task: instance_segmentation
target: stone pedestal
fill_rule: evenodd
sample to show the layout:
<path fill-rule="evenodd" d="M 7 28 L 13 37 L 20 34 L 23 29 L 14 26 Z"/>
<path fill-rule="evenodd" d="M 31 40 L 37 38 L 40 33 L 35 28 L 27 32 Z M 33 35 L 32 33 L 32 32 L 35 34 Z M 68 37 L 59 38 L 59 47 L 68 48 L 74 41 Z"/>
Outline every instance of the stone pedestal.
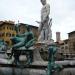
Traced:
<path fill-rule="evenodd" d="M 43 59 L 41 57 L 40 53 L 39 48 L 35 48 L 35 50 L 33 52 L 33 62 L 38 61 L 43 61 Z"/>

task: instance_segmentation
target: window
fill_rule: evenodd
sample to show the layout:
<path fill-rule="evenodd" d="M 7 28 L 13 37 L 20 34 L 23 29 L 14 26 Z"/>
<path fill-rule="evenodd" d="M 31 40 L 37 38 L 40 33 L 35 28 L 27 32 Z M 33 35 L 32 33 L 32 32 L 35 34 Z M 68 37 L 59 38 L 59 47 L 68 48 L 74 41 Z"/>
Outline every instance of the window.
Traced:
<path fill-rule="evenodd" d="M 64 47 L 61 47 L 61 49 L 64 49 Z"/>
<path fill-rule="evenodd" d="M 10 26 L 10 31 L 12 29 Z"/>
<path fill-rule="evenodd" d="M 9 41 L 4 41 L 8 44 L 9 44 Z"/>
<path fill-rule="evenodd" d="M 12 29 L 13 30 L 14 30 L 13 26 Z"/>
<path fill-rule="evenodd" d="M 7 38 L 8 37 L 11 37 L 11 33 L 6 33 Z"/>
<path fill-rule="evenodd" d="M 1 33 L 0 36 L 1 38 Z"/>
<path fill-rule="evenodd" d="M 2 38 L 5 34 L 6 33 L 2 33 Z"/>
<path fill-rule="evenodd" d="M 65 49 L 68 49 L 68 46 L 65 46 Z"/>
<path fill-rule="evenodd" d="M 5 29 L 5 27 L 2 28 Z"/>
<path fill-rule="evenodd" d="M 14 34 L 12 34 L 12 37 L 16 35 Z"/>
<path fill-rule="evenodd" d="M 9 27 L 6 28 L 9 29 Z"/>
<path fill-rule="evenodd" d="M 69 43 L 67 42 L 66 40 L 65 44 Z"/>
<path fill-rule="evenodd" d="M 75 51 L 75 42 L 73 42 L 73 45 Z"/>

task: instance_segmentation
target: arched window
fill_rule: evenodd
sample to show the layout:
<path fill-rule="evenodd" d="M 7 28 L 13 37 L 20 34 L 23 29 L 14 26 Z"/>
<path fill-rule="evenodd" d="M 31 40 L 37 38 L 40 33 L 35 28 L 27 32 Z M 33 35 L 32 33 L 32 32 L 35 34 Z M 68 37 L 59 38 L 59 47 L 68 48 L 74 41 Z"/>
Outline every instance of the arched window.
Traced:
<path fill-rule="evenodd" d="M 6 36 L 5 35 L 4 31 L 2 34 L 2 37 Z"/>
<path fill-rule="evenodd" d="M 7 38 L 8 37 L 11 37 L 11 33 L 6 33 Z"/>

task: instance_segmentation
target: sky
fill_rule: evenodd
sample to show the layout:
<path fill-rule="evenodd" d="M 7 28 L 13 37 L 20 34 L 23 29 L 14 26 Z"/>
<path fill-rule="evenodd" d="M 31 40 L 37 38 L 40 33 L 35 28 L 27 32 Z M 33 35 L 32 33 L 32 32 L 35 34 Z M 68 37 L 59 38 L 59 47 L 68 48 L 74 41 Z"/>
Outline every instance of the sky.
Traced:
<path fill-rule="evenodd" d="M 40 0 L 1 0 L 0 3 L 0 20 L 11 20 L 16 22 L 17 23 L 18 23 L 18 19 L 20 23 L 24 23 L 33 25 L 40 26 L 34 21 L 40 21 L 40 11 L 42 7 Z M 67 39 L 68 37 L 68 33 L 74 31 L 75 29 L 75 0 L 47 0 L 48 1 L 46 2 L 50 4 L 50 15 L 49 15 L 52 19 L 52 28 L 51 26 L 52 32 L 52 37 L 55 41 L 56 37 L 56 32 L 61 32 L 61 40 Z"/>

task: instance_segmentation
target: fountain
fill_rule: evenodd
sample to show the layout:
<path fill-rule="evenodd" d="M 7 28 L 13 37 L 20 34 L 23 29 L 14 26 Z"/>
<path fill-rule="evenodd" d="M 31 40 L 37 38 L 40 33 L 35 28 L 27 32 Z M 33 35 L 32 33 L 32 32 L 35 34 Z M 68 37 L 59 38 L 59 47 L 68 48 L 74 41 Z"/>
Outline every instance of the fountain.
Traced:
<path fill-rule="evenodd" d="M 73 67 L 75 63 L 75 61 L 55 61 L 55 53 L 57 52 L 57 48 L 52 38 L 52 33 L 51 29 L 52 23 L 52 18 L 49 18 L 50 10 L 50 5 L 46 3 L 46 0 L 41 0 L 41 2 L 43 6 L 41 10 L 41 22 L 36 21 L 40 24 L 39 29 L 39 35 L 38 40 L 39 41 L 35 42 L 35 38 L 34 35 L 29 26 L 26 26 L 27 32 L 26 32 L 23 34 L 17 34 L 17 36 L 16 37 L 12 37 L 11 40 L 13 43 L 13 45 L 11 49 L 10 48 L 11 52 L 6 54 L 8 54 L 9 57 L 10 55 L 9 61 L 10 61 L 11 60 L 11 61 L 12 62 L 8 62 L 8 60 L 3 60 L 7 63 L 5 65 L 5 63 L 0 66 L 4 65 L 7 67 L 1 67 L 0 70 L 0 75 L 7 75 L 5 74 L 9 75 L 7 74 L 12 75 L 74 75 L 75 73 L 75 69 L 71 68 L 66 68 L 68 67 L 69 64 L 71 66 L 69 67 Z M 48 60 L 47 62 L 42 59 L 40 54 L 40 50 L 41 48 L 45 48 L 46 46 L 48 51 L 49 57 L 48 55 Z M 18 24 L 15 29 L 16 29 L 17 32 L 18 30 Z M 12 59 L 13 59 L 12 61 L 11 58 Z"/>
<path fill-rule="evenodd" d="M 14 62 L 12 63 L 16 66 L 18 65 L 21 69 L 23 73 L 24 66 L 29 67 L 27 66 L 31 67 L 30 66 L 33 68 L 33 67 L 38 68 L 36 67 L 40 68 L 38 69 L 39 70 L 33 69 L 28 68 L 24 69 L 28 71 L 28 74 L 26 75 L 52 75 L 54 71 L 58 70 L 59 69 L 60 69 L 59 65 L 55 64 L 54 54 L 56 53 L 56 48 L 52 39 L 52 33 L 51 28 L 52 22 L 51 24 L 52 20 L 52 19 L 49 18 L 50 9 L 50 5 L 46 3 L 46 0 L 41 0 L 41 2 L 43 6 L 41 10 L 41 20 L 39 30 L 39 34 L 40 34 L 37 42 L 35 44 L 35 39 L 34 35 L 29 26 L 26 26 L 27 32 L 26 32 L 22 34 L 17 34 L 16 37 L 12 37 L 11 40 L 13 43 L 13 45 L 11 49 L 11 53 L 8 55 L 12 55 L 10 57 L 14 56 L 12 57 L 14 57 Z M 48 47 L 49 55 L 49 60 L 50 61 L 46 62 L 42 59 L 39 51 L 43 46 L 47 46 Z M 17 28 L 15 28 L 17 33 L 18 29 L 18 25 L 14 26 Z M 23 57 L 19 57 L 22 55 L 26 55 L 24 56 L 26 60 L 24 61 Z M 23 59 L 23 60 L 22 62 L 18 59 Z M 41 67 L 42 67 L 44 68 L 41 69 Z M 22 75 L 24 73 L 20 74 Z"/>

